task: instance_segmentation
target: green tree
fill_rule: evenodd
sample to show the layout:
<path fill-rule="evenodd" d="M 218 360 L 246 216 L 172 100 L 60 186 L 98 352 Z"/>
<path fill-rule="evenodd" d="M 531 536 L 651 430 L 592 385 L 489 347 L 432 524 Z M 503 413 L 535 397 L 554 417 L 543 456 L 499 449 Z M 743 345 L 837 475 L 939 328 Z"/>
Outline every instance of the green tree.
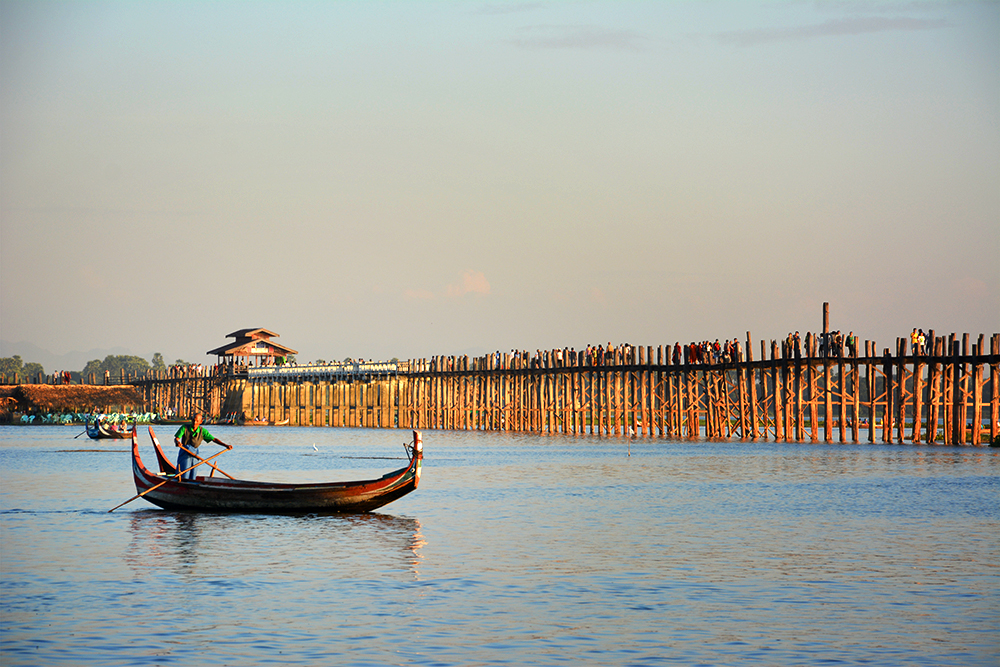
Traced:
<path fill-rule="evenodd" d="M 150 366 L 149 362 L 143 358 L 137 356 L 127 355 L 113 356 L 113 361 L 114 367 L 108 369 L 115 373 L 120 372 L 123 368 L 126 373 L 139 374 L 149 370 Z"/>
<path fill-rule="evenodd" d="M 163 370 L 166 368 L 162 354 L 158 352 L 155 352 L 152 358 L 151 363 L 151 368 L 155 370 Z"/>
<path fill-rule="evenodd" d="M 176 366 L 186 366 L 190 365 L 190 363 L 182 359 L 176 359 L 173 365 Z"/>
<path fill-rule="evenodd" d="M 8 357 L 0 358 L 0 373 L 10 376 L 11 375 L 24 373 L 24 365 L 20 355 L 15 355 L 12 357 Z"/>
<path fill-rule="evenodd" d="M 83 378 L 89 378 L 90 374 L 94 374 L 96 376 L 94 377 L 103 375 L 101 368 L 102 361 L 96 359 L 88 362 L 80 373 Z"/>
<path fill-rule="evenodd" d="M 23 377 L 33 379 L 37 378 L 39 374 L 44 374 L 44 368 L 40 363 L 34 362 L 29 362 L 24 365 Z"/>
<path fill-rule="evenodd" d="M 123 368 L 127 374 L 136 374 L 144 372 L 150 368 L 149 362 L 140 357 L 129 355 L 108 355 L 103 361 L 95 360 L 88 362 L 82 372 L 83 377 L 88 377 L 90 373 L 94 373 L 95 376 L 102 377 L 106 371 L 115 377 L 119 376 Z"/>

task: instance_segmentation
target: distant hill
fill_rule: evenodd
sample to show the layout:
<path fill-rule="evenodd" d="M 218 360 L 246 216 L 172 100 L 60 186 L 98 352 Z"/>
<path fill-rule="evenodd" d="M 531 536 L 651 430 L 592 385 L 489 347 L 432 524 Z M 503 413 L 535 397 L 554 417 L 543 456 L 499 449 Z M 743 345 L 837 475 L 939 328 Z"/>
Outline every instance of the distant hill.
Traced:
<path fill-rule="evenodd" d="M 152 359 L 153 352 L 135 354 L 129 349 L 122 347 L 116 347 L 105 349 L 92 349 L 88 351 L 75 351 L 63 354 L 56 354 L 28 342 L 16 342 L 0 341 L 0 357 L 12 357 L 18 354 L 25 363 L 36 362 L 42 365 L 47 374 L 58 370 L 79 371 L 83 369 L 89 361 L 96 359 L 102 360 L 109 355 L 132 355 L 142 357 L 148 361 Z M 168 364 L 174 359 L 169 358 Z M 164 359 L 168 358 L 165 354 Z"/>

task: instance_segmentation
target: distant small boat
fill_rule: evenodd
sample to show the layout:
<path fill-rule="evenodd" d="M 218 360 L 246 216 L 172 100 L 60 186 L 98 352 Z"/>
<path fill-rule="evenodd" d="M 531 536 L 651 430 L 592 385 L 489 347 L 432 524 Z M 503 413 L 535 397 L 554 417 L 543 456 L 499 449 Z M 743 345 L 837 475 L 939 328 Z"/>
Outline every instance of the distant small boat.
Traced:
<path fill-rule="evenodd" d="M 153 429 L 149 427 L 160 469 L 159 474 L 146 469 L 139 456 L 137 430 L 132 431 L 132 466 L 137 493 L 150 502 L 165 509 L 218 512 L 278 513 L 319 512 L 324 513 L 367 512 L 383 506 L 415 490 L 419 482 L 423 455 L 420 431 L 413 431 L 413 441 L 407 448 L 410 459 L 406 467 L 390 472 L 377 479 L 357 481 L 293 484 L 251 481 L 214 477 L 197 477 L 194 481 L 177 479 L 177 467 L 163 453 Z"/>
<path fill-rule="evenodd" d="M 88 436 L 93 439 L 125 439 L 131 436 L 129 431 L 120 431 L 113 427 L 105 425 L 100 419 L 96 419 L 92 422 L 87 421 L 86 430 Z"/>

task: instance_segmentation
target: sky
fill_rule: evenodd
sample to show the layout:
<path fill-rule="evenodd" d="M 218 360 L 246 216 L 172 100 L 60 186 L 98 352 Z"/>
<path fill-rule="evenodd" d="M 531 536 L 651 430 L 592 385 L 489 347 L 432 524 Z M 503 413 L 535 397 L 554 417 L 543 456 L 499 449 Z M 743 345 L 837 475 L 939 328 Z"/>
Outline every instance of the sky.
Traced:
<path fill-rule="evenodd" d="M 653 346 L 707 339 L 771 339 L 822 328 L 822 303 L 829 302 L 831 326 L 888 348 L 914 328 L 988 336 L 1000 327 L 1000 2 L 211 2 L 0 2 L 0 338 L 5 349 L 25 341 L 54 354 L 111 347 L 200 363 L 235 330 L 263 326 L 299 352 L 298 360 L 413 358 L 624 343 Z"/>

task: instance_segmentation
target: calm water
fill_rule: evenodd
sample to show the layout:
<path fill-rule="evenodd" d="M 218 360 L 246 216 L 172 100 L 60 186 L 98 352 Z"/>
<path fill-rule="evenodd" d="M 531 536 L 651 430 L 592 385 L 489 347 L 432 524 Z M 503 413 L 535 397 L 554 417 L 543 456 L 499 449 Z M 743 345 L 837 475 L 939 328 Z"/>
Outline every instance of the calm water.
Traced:
<path fill-rule="evenodd" d="M 106 510 L 135 494 L 126 444 L 77 438 L 78 427 L 0 427 L 0 553 L 2 608 L 0 665 L 227 665 L 742 664 L 997 665 L 1000 661 L 1000 537 L 1000 450 L 910 446 L 719 443 L 425 431 L 425 470 L 418 491 L 373 514 L 345 516 L 196 515 L 162 511 L 140 499 L 110 514 Z M 217 460 L 222 468 L 237 477 L 314 481 L 365 477 L 399 468 L 409 431 L 213 427 L 211 431 L 237 447 Z M 147 465 L 156 462 L 144 432 L 142 452 Z M 171 443 L 173 426 L 159 428 L 160 442 Z"/>

